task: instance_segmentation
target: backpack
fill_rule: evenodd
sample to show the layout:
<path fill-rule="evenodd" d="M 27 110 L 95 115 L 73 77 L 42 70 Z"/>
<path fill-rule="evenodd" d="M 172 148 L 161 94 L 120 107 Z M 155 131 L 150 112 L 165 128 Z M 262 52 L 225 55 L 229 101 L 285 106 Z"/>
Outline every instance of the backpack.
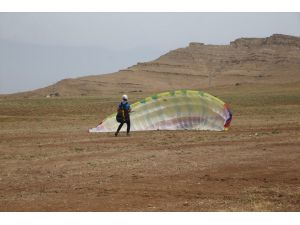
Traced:
<path fill-rule="evenodd" d="M 116 116 L 116 121 L 119 123 L 125 122 L 125 118 L 124 111 L 123 109 L 119 110 L 118 111 L 118 112 Z"/>
<path fill-rule="evenodd" d="M 119 107 L 116 117 L 117 122 L 122 123 L 122 122 L 124 123 L 128 121 L 129 119 L 129 114 L 128 110 L 130 109 L 130 106 L 128 102 L 125 104 L 120 103 L 119 106 Z"/>

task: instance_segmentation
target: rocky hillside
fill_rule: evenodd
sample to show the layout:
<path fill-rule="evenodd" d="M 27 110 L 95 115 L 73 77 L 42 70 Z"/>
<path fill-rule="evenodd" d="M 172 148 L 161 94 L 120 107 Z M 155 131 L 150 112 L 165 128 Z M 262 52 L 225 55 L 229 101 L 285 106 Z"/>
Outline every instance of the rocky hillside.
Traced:
<path fill-rule="evenodd" d="M 188 47 L 179 49 L 172 51 L 152 62 L 148 63 L 141 63 L 132 67 L 127 71 L 154 73 L 169 75 L 176 75 L 197 76 L 204 80 L 196 85 L 202 86 L 213 85 L 234 84 L 238 82 L 292 82 L 296 80 L 300 80 L 300 38 L 284 35 L 274 35 L 267 38 L 240 38 L 230 43 L 230 45 L 205 45 L 202 43 L 190 43 Z"/>
<path fill-rule="evenodd" d="M 22 94 L 28 96 L 45 96 L 50 94 L 57 93 L 61 96 L 107 95 L 123 93 L 138 92 L 154 92 L 175 89 L 201 89 L 209 87 L 224 85 L 240 85 L 244 83 L 258 83 L 262 84 L 289 83 L 300 82 L 300 37 L 277 34 L 265 38 L 241 38 L 231 42 L 229 45 L 206 45 L 202 43 L 191 43 L 186 47 L 173 50 L 153 61 L 138 64 L 112 74 L 92 76 L 88 76 L 75 79 L 69 79 L 63 80 L 51 86 Z"/>

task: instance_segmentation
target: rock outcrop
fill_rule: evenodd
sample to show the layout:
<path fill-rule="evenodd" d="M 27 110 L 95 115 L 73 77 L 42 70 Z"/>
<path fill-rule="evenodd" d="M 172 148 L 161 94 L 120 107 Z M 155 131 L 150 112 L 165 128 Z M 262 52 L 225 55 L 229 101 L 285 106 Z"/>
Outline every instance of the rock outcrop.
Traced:
<path fill-rule="evenodd" d="M 113 93 L 117 94 L 125 92 L 154 92 L 175 89 L 201 89 L 209 87 L 224 85 L 241 85 L 244 83 L 257 83 L 264 84 L 300 82 L 300 37 L 291 36 L 279 34 L 275 34 L 266 38 L 240 38 L 232 42 L 228 45 L 208 45 L 201 43 L 192 42 L 187 47 L 178 49 L 171 51 L 155 60 L 150 62 L 139 63 L 128 68 L 112 74 L 82 77 L 77 79 L 70 79 L 64 80 L 48 87 L 27 93 L 29 95 L 44 95 L 57 92 L 62 96 L 75 95 L 110 95 Z"/>

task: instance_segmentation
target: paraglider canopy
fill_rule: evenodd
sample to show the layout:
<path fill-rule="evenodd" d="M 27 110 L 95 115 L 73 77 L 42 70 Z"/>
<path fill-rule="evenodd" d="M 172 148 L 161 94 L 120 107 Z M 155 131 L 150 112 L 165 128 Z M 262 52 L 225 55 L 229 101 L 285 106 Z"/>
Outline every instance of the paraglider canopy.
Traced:
<path fill-rule="evenodd" d="M 172 91 L 160 93 L 146 98 L 132 104 L 131 123 L 131 130 L 134 131 L 157 130 L 212 130 L 217 131 L 228 130 L 232 119 L 232 114 L 229 108 L 229 106 L 219 99 L 211 95 L 204 92 L 192 90 L 179 90 L 175 91 Z M 90 129 L 89 132 L 115 132 L 118 125 L 115 119 L 116 112 L 108 117 L 95 128 Z"/>

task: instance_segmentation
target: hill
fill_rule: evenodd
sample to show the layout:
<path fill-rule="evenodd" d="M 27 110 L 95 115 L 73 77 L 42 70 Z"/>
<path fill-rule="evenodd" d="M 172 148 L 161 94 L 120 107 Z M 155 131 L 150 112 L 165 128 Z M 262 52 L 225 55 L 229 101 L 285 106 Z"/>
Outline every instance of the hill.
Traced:
<path fill-rule="evenodd" d="M 121 93 L 144 92 L 156 92 L 174 89 L 204 89 L 210 87 L 229 85 L 239 85 L 245 83 L 274 84 L 291 83 L 300 82 L 300 37 L 291 36 L 279 34 L 275 34 L 266 38 L 240 38 L 232 42 L 228 45 L 206 45 L 202 43 L 191 42 L 187 47 L 173 50 L 155 60 L 149 62 L 139 63 L 126 69 L 121 70 L 116 73 L 92 76 L 86 76 L 74 79 L 66 79 L 44 88 L 28 92 L 14 94 L 14 96 L 22 96 L 26 97 L 41 96 L 45 96 L 53 93 L 57 93 L 61 96 L 110 96 Z"/>
<path fill-rule="evenodd" d="M 0 100 L 0 211 L 64 211 L 135 211 L 192 211 L 196 212 L 219 211 L 300 211 L 300 191 L 299 187 L 300 175 L 300 127 L 299 38 L 281 35 L 274 35 L 268 38 L 258 39 L 241 38 L 225 46 L 216 46 L 192 43 L 187 47 L 172 51 L 151 62 L 141 63 L 114 74 L 63 80 L 51 86 L 30 92 L 15 94 Z M 167 89 L 188 88 L 196 88 L 207 89 L 210 80 L 211 87 L 208 92 L 229 104 L 233 113 L 231 128 L 226 132 L 202 131 L 150 131 L 132 132 L 128 138 L 123 131 L 117 138 L 113 133 L 87 133 L 88 128 L 94 127 L 101 121 L 115 111 L 122 91 L 129 92 L 131 103 L 153 92 Z M 45 98 L 50 93 L 61 97 Z"/>

